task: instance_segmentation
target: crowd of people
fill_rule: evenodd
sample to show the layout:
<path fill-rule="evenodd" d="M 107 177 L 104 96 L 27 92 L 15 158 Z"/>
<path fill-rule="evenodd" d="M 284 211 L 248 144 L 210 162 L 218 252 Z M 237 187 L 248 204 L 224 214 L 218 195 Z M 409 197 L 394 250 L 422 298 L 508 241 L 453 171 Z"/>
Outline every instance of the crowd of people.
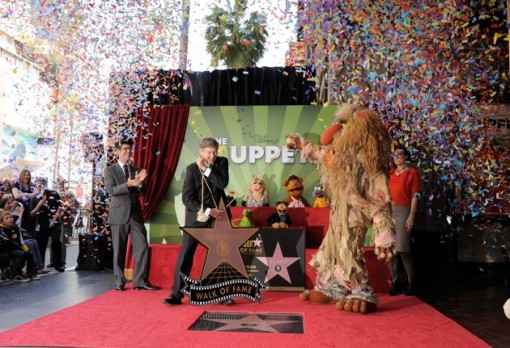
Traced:
<path fill-rule="evenodd" d="M 73 236 L 73 225 L 80 203 L 72 192 L 65 187 L 65 181 L 58 179 L 53 190 L 48 187 L 47 179 L 39 178 L 34 181 L 29 170 L 25 169 L 20 172 L 18 179 L 4 178 L 0 185 L 0 259 L 1 283 L 10 282 L 27 282 L 40 279 L 39 275 L 51 272 L 48 268 L 53 268 L 59 272 L 64 272 L 66 263 L 66 247 Z M 50 260 L 46 266 L 46 251 L 50 244 Z"/>

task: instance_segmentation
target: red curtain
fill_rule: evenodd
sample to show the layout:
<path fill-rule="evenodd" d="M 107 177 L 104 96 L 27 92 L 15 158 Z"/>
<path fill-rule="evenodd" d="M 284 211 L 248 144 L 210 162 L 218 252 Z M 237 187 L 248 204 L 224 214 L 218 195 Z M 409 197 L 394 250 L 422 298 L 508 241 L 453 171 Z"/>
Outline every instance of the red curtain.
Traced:
<path fill-rule="evenodd" d="M 133 158 L 134 164 L 147 170 L 148 176 L 145 182 L 146 186 L 146 194 L 141 198 L 143 217 L 146 222 L 153 215 L 157 206 L 165 196 L 176 169 L 183 143 L 187 126 L 190 105 L 165 105 L 163 106 L 149 106 L 144 109 L 140 109 L 135 112 L 136 121 L 138 125 Z"/>

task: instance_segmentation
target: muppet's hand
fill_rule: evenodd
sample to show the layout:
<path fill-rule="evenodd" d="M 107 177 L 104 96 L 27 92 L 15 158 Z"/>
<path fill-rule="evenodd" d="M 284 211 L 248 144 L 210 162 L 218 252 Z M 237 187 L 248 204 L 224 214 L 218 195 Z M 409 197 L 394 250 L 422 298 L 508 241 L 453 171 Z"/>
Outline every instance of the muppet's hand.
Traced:
<path fill-rule="evenodd" d="M 225 211 L 215 208 L 210 210 L 209 215 L 213 217 L 218 220 L 223 220 L 225 217 L 226 216 Z"/>
<path fill-rule="evenodd" d="M 287 135 L 286 138 L 286 145 L 288 149 L 295 150 L 301 150 L 304 143 L 304 138 L 298 134 L 296 132 L 295 134 Z"/>
<path fill-rule="evenodd" d="M 396 254 L 395 245 L 396 241 L 395 232 L 395 225 L 393 220 L 386 211 L 380 211 L 373 215 L 373 233 L 375 245 L 374 253 L 379 261 L 383 260 L 388 264 Z"/>
<path fill-rule="evenodd" d="M 388 264 L 391 262 L 392 258 L 396 255 L 395 247 L 396 246 L 392 245 L 388 247 L 375 247 L 374 252 L 377 257 L 377 260 L 380 261 L 384 260 L 385 263 Z"/>

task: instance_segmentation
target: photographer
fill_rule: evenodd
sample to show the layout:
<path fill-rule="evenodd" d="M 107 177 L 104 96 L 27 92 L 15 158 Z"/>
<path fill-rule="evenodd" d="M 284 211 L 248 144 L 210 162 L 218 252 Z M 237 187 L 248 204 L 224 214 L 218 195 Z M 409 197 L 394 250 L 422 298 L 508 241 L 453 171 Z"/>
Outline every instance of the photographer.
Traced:
<path fill-rule="evenodd" d="M 61 199 L 59 194 L 55 191 L 47 189 L 43 185 L 38 188 L 42 191 L 35 195 L 32 199 L 30 205 L 30 215 L 36 219 L 35 231 L 36 239 L 39 245 L 43 264 L 45 263 L 45 256 L 49 238 L 52 237 L 51 250 L 52 259 L 51 263 L 55 270 L 61 272 L 65 271 L 62 264 L 62 245 L 61 238 L 62 230 L 59 222 L 59 218 L 61 214 Z"/>

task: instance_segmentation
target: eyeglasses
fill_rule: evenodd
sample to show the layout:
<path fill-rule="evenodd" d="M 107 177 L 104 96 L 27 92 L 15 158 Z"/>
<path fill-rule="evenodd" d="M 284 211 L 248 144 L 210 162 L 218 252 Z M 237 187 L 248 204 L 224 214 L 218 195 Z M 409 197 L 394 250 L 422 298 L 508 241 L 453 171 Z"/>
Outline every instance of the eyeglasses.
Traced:
<path fill-rule="evenodd" d="M 278 210 L 279 213 L 284 213 L 287 211 L 285 210 Z"/>

